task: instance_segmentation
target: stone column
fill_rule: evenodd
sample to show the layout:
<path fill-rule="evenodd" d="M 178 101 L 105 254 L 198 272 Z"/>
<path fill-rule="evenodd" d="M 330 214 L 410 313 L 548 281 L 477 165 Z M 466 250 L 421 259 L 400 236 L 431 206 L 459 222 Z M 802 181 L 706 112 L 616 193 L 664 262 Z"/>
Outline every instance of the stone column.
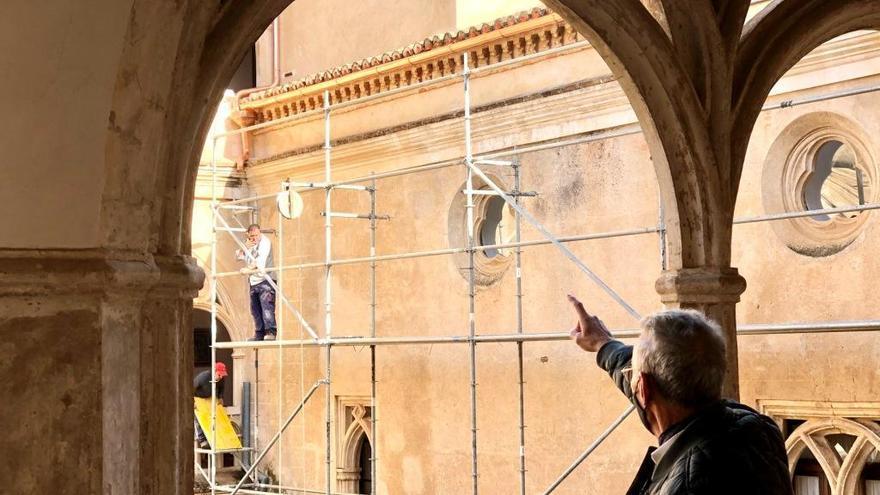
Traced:
<path fill-rule="evenodd" d="M 5 251 L 0 258 L 0 393 L 0 417 L 5 428 L 0 443 L 5 461 L 0 464 L 0 475 L 7 493 L 96 494 L 192 494 L 192 434 L 191 376 L 192 336 L 189 326 L 192 299 L 203 278 L 193 259 L 183 256 L 133 258 L 100 250 L 74 251 Z"/>
<path fill-rule="evenodd" d="M 336 490 L 345 493 L 356 493 L 358 492 L 360 477 L 360 471 L 359 467 L 346 467 L 344 468 L 337 468 L 336 476 L 337 484 Z"/>
<path fill-rule="evenodd" d="M 723 391 L 724 397 L 739 400 L 736 324 L 736 305 L 746 287 L 746 281 L 735 268 L 701 267 L 664 271 L 655 285 L 663 303 L 669 308 L 687 308 L 699 310 L 720 324 L 725 333 L 727 344 L 728 367 Z"/>

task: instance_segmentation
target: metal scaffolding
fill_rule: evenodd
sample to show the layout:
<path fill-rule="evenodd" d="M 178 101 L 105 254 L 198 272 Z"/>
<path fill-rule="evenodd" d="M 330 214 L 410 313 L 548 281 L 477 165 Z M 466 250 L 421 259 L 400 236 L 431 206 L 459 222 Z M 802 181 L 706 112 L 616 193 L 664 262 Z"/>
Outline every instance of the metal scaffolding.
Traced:
<path fill-rule="evenodd" d="M 520 495 L 526 494 L 525 398 L 523 360 L 524 343 L 570 340 L 569 331 L 526 333 L 523 328 L 522 251 L 524 247 L 552 245 L 637 321 L 640 314 L 568 248 L 567 243 L 645 235 L 658 235 L 661 268 L 666 269 L 666 231 L 662 201 L 659 206 L 658 224 L 615 231 L 556 237 L 525 209 L 521 198 L 531 196 L 521 190 L 521 166 L 516 157 L 521 154 L 639 133 L 638 126 L 626 126 L 606 132 L 479 155 L 473 154 L 471 118 L 471 79 L 478 73 L 511 63 L 507 61 L 475 68 L 464 53 L 461 72 L 352 101 L 331 103 L 331 94 L 325 90 L 321 109 L 215 135 L 212 148 L 212 214 L 213 224 L 210 284 L 211 310 L 211 367 L 217 362 L 217 349 L 278 349 L 278 394 L 282 395 L 283 348 L 324 348 L 324 376 L 316 381 L 282 424 L 283 401 L 279 400 L 278 429 L 251 463 L 241 459 L 245 474 L 234 486 L 217 484 L 217 456 L 230 451 L 216 451 L 216 382 L 212 379 L 211 449 L 195 449 L 210 456 L 208 472 L 198 468 L 210 485 L 212 494 L 263 493 L 267 490 L 282 493 L 322 493 L 328 495 L 343 495 L 333 489 L 332 347 L 340 346 L 368 346 L 370 350 L 370 398 L 372 429 L 372 495 L 376 494 L 379 477 L 379 406 L 377 398 L 377 347 L 389 345 L 467 344 L 469 349 L 472 494 L 479 492 L 476 346 L 483 343 L 516 343 L 517 358 Z M 216 192 L 217 167 L 214 155 L 218 139 L 318 115 L 324 117 L 324 182 L 283 181 L 280 193 L 324 191 L 324 261 L 284 265 L 284 217 L 278 215 L 279 255 L 277 266 L 264 269 L 217 272 L 218 233 L 226 232 L 241 249 L 248 250 L 235 234 L 246 230 L 234 215 L 235 228 L 225 219 L 224 212 L 253 211 L 255 203 L 276 198 L 279 192 L 220 202 Z M 335 182 L 332 175 L 331 112 L 341 108 L 447 80 L 462 82 L 465 155 L 461 158 Z M 376 326 L 376 273 L 379 262 L 467 254 L 468 328 L 465 335 L 379 337 Z M 377 180 L 462 165 L 465 178 L 466 246 L 382 255 L 377 253 L 377 220 L 390 220 L 376 211 Z M 283 309 L 279 318 L 277 341 L 217 342 L 217 286 L 219 278 L 261 274 L 310 338 L 285 338 Z M 283 434 L 322 385 L 325 393 L 325 487 L 321 490 L 264 483 L 257 475 L 259 465 L 274 446 L 279 445 Z M 476 296 L 475 254 L 500 249 L 513 249 L 515 275 L 516 333 L 476 334 Z M 333 336 L 333 267 L 358 264 L 370 264 L 370 326 L 367 337 L 345 337 Z M 284 292 L 284 271 L 324 268 L 324 334 L 322 338 Z M 474 196 L 489 195 L 500 198 L 514 211 L 515 231 L 514 241 L 489 244 L 475 242 Z M 337 259 L 332 255 L 333 218 L 369 219 L 370 239 L 369 256 Z M 737 334 L 746 335 L 852 331 L 875 331 L 880 329 L 880 320 L 750 325 L 739 325 Z M 735 219 L 733 224 L 740 224 L 880 209 L 880 202 L 849 207 L 773 214 Z M 366 214 L 333 211 L 332 198 L 334 189 L 369 193 L 370 211 Z M 544 493 L 552 493 L 634 410 L 630 405 Z M 500 187 L 481 167 L 509 168 L 514 178 L 512 192 Z M 522 238 L 522 219 L 532 225 L 543 238 L 524 242 Z M 638 337 L 637 327 L 614 331 L 616 338 Z M 874 87 L 840 92 L 838 97 L 878 90 Z M 581 48 L 581 42 L 551 50 L 560 52 Z M 764 110 L 790 107 L 803 102 L 789 101 Z M 474 180 L 478 179 L 489 189 L 475 189 Z M 254 424 L 259 420 L 259 407 L 255 407 Z M 809 97 L 806 101 L 821 101 L 823 97 Z M 271 273 L 278 273 L 278 282 L 272 281 Z M 546 51 L 526 58 L 548 55 Z M 283 456 L 278 455 L 279 473 Z M 304 353 L 299 362 L 304 369 Z"/>

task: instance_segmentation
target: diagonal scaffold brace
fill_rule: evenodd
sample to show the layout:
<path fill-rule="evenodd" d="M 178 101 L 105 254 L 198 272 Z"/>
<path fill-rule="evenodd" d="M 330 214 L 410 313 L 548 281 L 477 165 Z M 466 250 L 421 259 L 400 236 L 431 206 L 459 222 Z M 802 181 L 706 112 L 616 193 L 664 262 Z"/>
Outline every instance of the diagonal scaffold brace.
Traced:
<path fill-rule="evenodd" d="M 321 385 L 326 385 L 330 382 L 324 378 L 315 382 L 309 391 L 305 395 L 300 403 L 288 417 L 282 426 L 260 453 L 254 462 L 247 470 L 244 475 L 230 493 L 230 495 L 236 495 L 241 489 L 244 484 L 251 476 L 258 465 L 270 450 L 280 439 L 283 433 L 302 410 L 308 401 Z"/>
<path fill-rule="evenodd" d="M 518 215 L 525 219 L 548 240 L 561 250 L 563 254 L 634 318 L 640 319 L 641 315 L 616 292 L 591 270 L 569 249 L 554 236 L 536 219 L 523 208 L 519 202 L 509 195 L 485 174 L 475 163 L 469 160 L 464 161 L 471 171 L 483 180 L 485 184 L 495 191 Z M 554 483 L 544 494 L 549 494 L 567 478 L 635 409 L 632 405 L 590 445 L 587 449 Z"/>
<path fill-rule="evenodd" d="M 629 314 L 636 319 L 641 319 L 641 315 L 614 290 L 579 259 L 571 250 L 544 227 L 542 223 L 535 218 L 526 210 L 517 201 L 501 188 L 486 174 L 476 165 L 481 161 L 465 160 L 465 164 L 489 187 L 523 218 L 527 221 L 557 248 L 598 286 L 605 292 Z"/>
<path fill-rule="evenodd" d="M 590 445 L 560 476 L 548 489 L 543 492 L 543 495 L 548 495 L 554 491 L 571 473 L 573 473 L 586 458 L 603 443 L 606 438 L 635 410 L 635 405 L 630 405 L 607 429 L 594 440 Z"/>

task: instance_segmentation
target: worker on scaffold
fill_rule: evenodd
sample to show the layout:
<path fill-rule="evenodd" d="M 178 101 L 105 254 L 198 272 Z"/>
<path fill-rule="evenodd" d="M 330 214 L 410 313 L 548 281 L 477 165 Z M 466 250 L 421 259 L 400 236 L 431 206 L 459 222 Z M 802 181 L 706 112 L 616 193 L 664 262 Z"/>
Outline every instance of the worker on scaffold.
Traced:
<path fill-rule="evenodd" d="M 247 228 L 245 246 L 246 250 L 240 249 L 236 251 L 236 256 L 239 261 L 246 261 L 246 266 L 241 270 L 249 275 L 249 290 L 251 311 L 255 326 L 255 333 L 248 341 L 271 341 L 276 339 L 277 329 L 275 314 L 275 304 L 276 296 L 272 274 L 265 272 L 266 268 L 274 266 L 273 262 L 271 241 L 262 234 L 258 224 L 252 224 Z"/>
<path fill-rule="evenodd" d="M 218 405 L 222 406 L 225 387 L 225 382 L 224 378 L 228 375 L 226 365 L 222 362 L 216 362 L 213 375 L 210 370 L 204 370 L 195 377 L 193 383 L 194 397 L 208 399 L 212 398 L 212 379 L 216 384 L 216 394 Z M 195 429 L 196 437 L 199 447 L 204 449 L 209 447 L 208 440 L 197 419 L 195 422 Z"/>

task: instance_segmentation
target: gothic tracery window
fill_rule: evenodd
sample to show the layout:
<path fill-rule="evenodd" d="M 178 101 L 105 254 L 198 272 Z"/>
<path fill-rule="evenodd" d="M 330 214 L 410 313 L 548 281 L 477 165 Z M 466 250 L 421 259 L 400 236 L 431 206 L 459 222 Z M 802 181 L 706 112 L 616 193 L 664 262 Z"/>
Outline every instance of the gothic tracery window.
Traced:
<path fill-rule="evenodd" d="M 796 495 L 880 495 L 880 403 L 871 408 L 862 403 L 853 406 L 825 403 L 810 403 L 806 406 L 793 402 L 773 402 L 763 407 L 764 411 L 774 417 L 781 423 L 786 440 L 786 451 Z M 842 407 L 844 416 L 837 415 Z M 823 409 L 826 416 L 822 416 Z"/>
<path fill-rule="evenodd" d="M 337 424 L 339 429 L 337 434 L 339 449 L 337 471 L 337 489 L 341 492 L 347 493 L 370 494 L 372 489 L 372 473 L 373 451 L 372 426 L 372 410 L 369 398 L 351 397 L 339 397 L 337 404 L 337 413 L 339 417 Z"/>

